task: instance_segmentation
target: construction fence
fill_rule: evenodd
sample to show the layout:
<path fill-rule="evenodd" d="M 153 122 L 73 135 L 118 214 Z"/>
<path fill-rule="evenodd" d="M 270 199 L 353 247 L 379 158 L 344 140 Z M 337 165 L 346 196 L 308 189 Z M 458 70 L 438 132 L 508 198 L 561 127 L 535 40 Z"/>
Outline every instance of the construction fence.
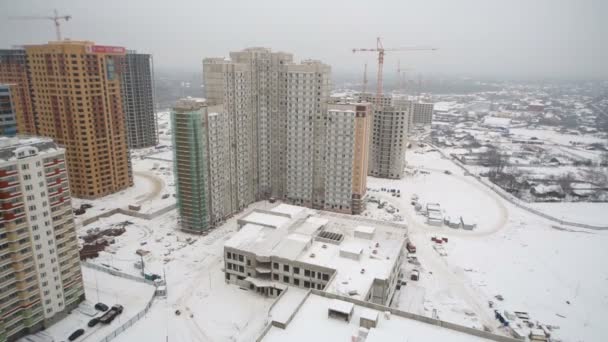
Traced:
<path fill-rule="evenodd" d="M 107 336 L 100 340 L 100 342 L 107 342 L 112 340 L 125 331 L 146 315 L 150 309 L 153 303 L 156 296 L 156 292 L 154 292 L 144 309 L 143 309 L 136 315 L 107 335 Z"/>

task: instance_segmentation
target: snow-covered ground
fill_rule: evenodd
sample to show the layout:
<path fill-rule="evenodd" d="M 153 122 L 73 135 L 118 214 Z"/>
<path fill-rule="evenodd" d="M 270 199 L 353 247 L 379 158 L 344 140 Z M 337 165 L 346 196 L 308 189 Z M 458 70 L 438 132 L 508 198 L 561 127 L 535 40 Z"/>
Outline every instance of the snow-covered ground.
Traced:
<path fill-rule="evenodd" d="M 86 230 L 95 227 L 106 229 L 126 220 L 134 223 L 126 226 L 126 230 L 106 252 L 102 252 L 98 258 L 89 260 L 90 262 L 109 265 L 129 274 L 139 275 L 140 271 L 133 264 L 141 258 L 134 253 L 139 248 L 150 252 L 144 259 L 146 272 L 151 272 L 166 276 L 168 293 L 167 299 L 156 301 L 147 316 L 118 337 L 116 341 L 166 341 L 167 335 L 171 341 L 249 341 L 255 339 L 265 325 L 273 299 L 261 297 L 225 283 L 223 270 L 223 244 L 236 230 L 236 217 L 230 219 L 223 225 L 205 236 L 195 236 L 176 231 L 177 223 L 176 210 L 149 221 L 118 214 L 98 221 L 81 229 L 81 233 Z M 265 208 L 271 205 L 267 202 L 257 202 L 250 207 Z M 180 315 L 175 314 L 176 310 L 180 311 Z"/>
<path fill-rule="evenodd" d="M 603 322 L 603 317 L 608 317 L 608 268 L 604 265 L 608 257 L 608 231 L 589 231 L 567 227 L 557 227 L 551 222 L 509 204 L 460 170 L 449 166 L 450 162 L 434 152 L 421 154 L 409 152 L 407 157 L 408 164 L 430 171 L 398 180 L 383 180 L 370 178 L 368 183 L 371 188 L 387 187 L 401 190 L 401 198 L 396 198 L 385 192 L 369 192 L 374 196 L 382 198 L 399 210 L 409 223 L 410 237 L 417 247 L 417 257 L 420 262 L 421 278 L 410 292 L 410 285 L 402 287 L 394 306 L 457 323 L 478 328 L 485 326 L 495 330 L 499 325 L 489 304 L 491 300 L 499 311 L 524 311 L 530 313 L 531 321 L 560 327 L 553 331 L 553 336 L 566 341 L 608 341 L 608 329 Z M 478 228 L 472 231 L 427 225 L 410 204 L 410 193 L 416 193 L 422 202 L 437 202 L 447 211 L 477 218 Z M 591 204 L 560 203 L 558 211 L 567 212 L 571 220 L 605 221 L 607 211 Z M 441 256 L 433 247 L 432 236 L 446 236 L 450 241 L 443 245 L 447 256 Z M 407 263 L 404 267 L 408 276 L 413 265 Z M 367 214 L 383 211 L 372 207 Z M 503 295 L 504 301 L 496 299 L 496 295 Z M 450 170 L 451 176 L 441 171 Z"/>
<path fill-rule="evenodd" d="M 563 145 L 568 145 L 572 142 L 583 143 L 589 144 L 590 143 L 605 143 L 605 139 L 598 136 L 589 135 L 581 135 L 565 134 L 551 130 L 547 128 L 538 129 L 524 128 L 510 128 L 510 133 L 516 135 L 514 136 L 529 138 L 535 137 L 541 140 Z"/>
<path fill-rule="evenodd" d="M 80 304 L 79 308 L 74 310 L 63 319 L 45 330 L 33 335 L 23 338 L 20 342 L 26 342 L 31 340 L 40 342 L 65 341 L 71 333 L 80 328 L 85 329 L 85 334 L 78 340 L 97 341 L 102 339 L 143 310 L 152 297 L 155 290 L 153 286 L 114 276 L 107 273 L 84 267 L 82 269 L 85 288 L 86 301 Z M 103 314 L 92 307 L 99 301 L 109 306 L 116 304 L 123 304 L 124 310 L 110 325 L 98 324 L 90 329 L 86 324 L 94 317 L 99 317 Z"/>
<path fill-rule="evenodd" d="M 531 203 L 530 206 L 540 211 L 560 219 L 598 226 L 604 226 L 608 225 L 608 202 L 602 202 L 593 203 L 583 202 L 569 203 L 561 202 L 555 203 Z"/>

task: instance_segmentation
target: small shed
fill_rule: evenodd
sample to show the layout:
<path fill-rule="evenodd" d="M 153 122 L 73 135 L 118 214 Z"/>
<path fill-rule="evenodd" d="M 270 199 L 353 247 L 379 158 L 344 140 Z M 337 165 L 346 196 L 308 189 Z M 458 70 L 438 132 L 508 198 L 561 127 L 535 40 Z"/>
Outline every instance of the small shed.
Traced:
<path fill-rule="evenodd" d="M 462 217 L 460 218 L 461 222 L 462 228 L 466 230 L 472 230 L 476 228 L 476 223 L 473 221 L 469 219 L 466 219 L 466 220 Z"/>
<path fill-rule="evenodd" d="M 435 226 L 442 226 L 443 222 L 443 218 L 441 212 L 437 211 L 428 211 L 427 222 L 427 224 Z"/>
<path fill-rule="evenodd" d="M 361 312 L 360 317 L 360 327 L 363 327 L 368 329 L 375 328 L 377 327 L 379 315 L 378 311 L 369 309 L 365 309 Z"/>
<path fill-rule="evenodd" d="M 345 320 L 346 322 L 350 322 L 354 311 L 354 305 L 355 304 L 336 299 L 334 299 L 329 303 L 328 312 L 328 318 L 337 318 Z"/>
<path fill-rule="evenodd" d="M 167 290 L 166 286 L 160 286 L 156 288 L 156 293 L 155 291 L 156 296 L 165 297 L 167 294 Z"/>

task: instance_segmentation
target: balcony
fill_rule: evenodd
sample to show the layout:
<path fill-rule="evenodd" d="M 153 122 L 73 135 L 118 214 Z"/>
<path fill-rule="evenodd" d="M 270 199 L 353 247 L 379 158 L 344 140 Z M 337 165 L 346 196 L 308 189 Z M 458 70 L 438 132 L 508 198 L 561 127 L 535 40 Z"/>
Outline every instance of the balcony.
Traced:
<path fill-rule="evenodd" d="M 10 222 L 15 221 L 15 220 L 25 216 L 25 213 L 16 214 L 12 213 L 5 213 L 3 216 L 4 223 L 5 222 Z"/>
<path fill-rule="evenodd" d="M 18 180 L 3 180 L 5 181 L 0 181 L 0 189 L 4 189 L 16 186 L 17 184 L 18 186 Z"/>
<path fill-rule="evenodd" d="M 4 210 L 8 210 L 17 208 L 25 206 L 23 202 L 14 203 L 10 203 L 10 202 L 8 203 L 2 203 L 1 208 Z"/>
<path fill-rule="evenodd" d="M 62 197 L 61 197 L 56 201 L 51 203 L 50 206 L 53 207 L 60 204 L 64 203 L 65 199 Z"/>
<path fill-rule="evenodd" d="M 21 196 L 22 193 L 20 191 L 8 192 L 4 191 L 6 192 L 0 192 L 0 200 L 5 199 L 10 199 L 15 198 L 19 196 Z"/>
<path fill-rule="evenodd" d="M 3 178 L 18 174 L 17 173 L 17 170 L 0 170 L 0 179 Z"/>
<path fill-rule="evenodd" d="M 47 167 L 55 165 L 60 163 L 64 161 L 63 159 L 59 159 L 55 158 L 54 160 L 48 163 L 45 163 L 44 166 Z"/>

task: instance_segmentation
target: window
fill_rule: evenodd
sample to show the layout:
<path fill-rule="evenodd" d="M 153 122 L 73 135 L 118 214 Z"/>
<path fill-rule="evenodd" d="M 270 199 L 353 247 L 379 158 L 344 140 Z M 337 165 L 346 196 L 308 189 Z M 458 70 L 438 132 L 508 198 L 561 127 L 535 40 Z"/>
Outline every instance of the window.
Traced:
<path fill-rule="evenodd" d="M 277 281 L 279 280 L 279 278 L 278 274 L 273 274 L 273 279 Z"/>
<path fill-rule="evenodd" d="M 244 266 L 240 265 L 239 266 L 239 272 L 244 272 Z"/>
<path fill-rule="evenodd" d="M 283 282 L 288 283 L 290 282 L 290 278 L 287 276 L 283 276 Z"/>
<path fill-rule="evenodd" d="M 275 269 L 279 269 L 279 264 L 277 263 L 273 263 L 273 268 Z"/>
<path fill-rule="evenodd" d="M 304 287 L 306 288 L 310 288 L 310 284 L 311 285 L 309 281 L 304 281 Z"/>
<path fill-rule="evenodd" d="M 294 279 L 294 285 L 299 286 L 300 284 L 300 280 L 295 278 Z"/>
<path fill-rule="evenodd" d="M 227 259 L 231 259 L 232 257 L 232 253 L 231 252 L 227 252 Z"/>
<path fill-rule="evenodd" d="M 311 277 L 314 278 L 315 278 L 315 274 L 316 272 L 315 271 L 311 271 Z"/>
<path fill-rule="evenodd" d="M 287 265 L 284 265 L 283 269 L 285 272 L 289 272 L 289 265 L 285 264 Z"/>
<path fill-rule="evenodd" d="M 242 255 L 238 255 L 238 258 L 240 262 L 243 262 L 244 260 L 244 256 Z"/>
<path fill-rule="evenodd" d="M 299 269 L 300 271 L 299 267 L 294 267 L 293 270 L 294 274 L 299 274 Z"/>
<path fill-rule="evenodd" d="M 322 278 L 323 278 L 324 281 L 328 281 L 329 279 L 329 274 L 323 274 Z"/>
<path fill-rule="evenodd" d="M 306 276 L 310 276 L 310 270 L 304 270 L 304 275 Z"/>

